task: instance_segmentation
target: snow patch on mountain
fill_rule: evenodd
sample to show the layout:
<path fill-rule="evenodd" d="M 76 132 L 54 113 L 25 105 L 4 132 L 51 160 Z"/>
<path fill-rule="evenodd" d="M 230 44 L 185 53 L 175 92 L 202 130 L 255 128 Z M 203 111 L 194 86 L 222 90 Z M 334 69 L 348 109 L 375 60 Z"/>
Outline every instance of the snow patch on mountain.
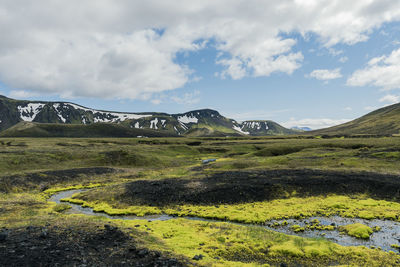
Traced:
<path fill-rule="evenodd" d="M 53 108 L 55 109 L 57 115 L 64 124 L 66 121 L 67 120 L 63 117 L 61 113 L 62 109 L 60 107 L 60 103 L 55 103 L 57 104 L 53 104 Z"/>
<path fill-rule="evenodd" d="M 242 130 L 244 127 L 255 130 L 262 130 L 262 129 L 264 126 L 266 131 L 267 130 L 269 129 L 267 122 L 255 121 L 245 121 L 241 124 L 242 128 L 241 126 Z"/>
<path fill-rule="evenodd" d="M 20 118 L 24 121 L 27 121 L 32 122 L 40 111 L 42 110 L 43 106 L 45 106 L 45 104 L 41 103 L 28 103 L 25 107 L 21 106 L 19 106 L 17 107 L 20 114 Z"/>
<path fill-rule="evenodd" d="M 159 128 L 157 126 L 158 122 L 158 118 L 154 118 L 156 119 L 150 121 L 150 129 L 154 129 L 152 128 L 157 129 Z"/>
<path fill-rule="evenodd" d="M 177 132 L 180 136 L 180 133 L 176 127 L 175 125 L 174 128 L 175 132 Z"/>
<path fill-rule="evenodd" d="M 179 122 L 181 127 L 186 131 L 188 128 L 185 124 L 180 121 Z"/>
<path fill-rule="evenodd" d="M 153 116 L 151 115 L 142 115 L 131 113 L 108 112 L 101 111 L 93 109 L 86 108 L 75 104 L 70 103 L 66 104 L 76 109 L 79 109 L 84 111 L 93 113 L 94 117 L 94 122 L 121 122 L 127 120 L 134 119 L 138 119 Z"/>
<path fill-rule="evenodd" d="M 198 121 L 198 119 L 194 116 L 189 116 L 186 115 L 182 116 L 178 116 L 178 120 L 181 124 L 184 123 L 184 124 L 191 123 L 197 123 Z"/>
<path fill-rule="evenodd" d="M 72 103 L 67 103 L 66 105 L 73 107 L 74 109 L 78 109 L 83 110 L 85 111 L 94 113 L 98 111 L 92 109 L 86 108 L 82 106 L 77 105 Z"/>
<path fill-rule="evenodd" d="M 248 135 L 251 133 L 242 130 L 242 128 L 238 127 L 240 126 L 235 125 L 234 124 L 232 128 L 237 131 L 243 134 Z"/>
<path fill-rule="evenodd" d="M 260 122 L 250 121 L 246 121 L 242 123 L 243 127 L 244 127 L 244 126 L 249 128 L 254 129 L 260 130 L 261 128 L 261 124 Z"/>

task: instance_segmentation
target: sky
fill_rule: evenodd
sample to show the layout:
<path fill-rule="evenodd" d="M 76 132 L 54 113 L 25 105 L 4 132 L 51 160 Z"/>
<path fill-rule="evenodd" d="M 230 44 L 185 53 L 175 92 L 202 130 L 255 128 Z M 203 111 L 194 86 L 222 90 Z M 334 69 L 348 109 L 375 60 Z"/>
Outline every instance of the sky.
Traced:
<path fill-rule="evenodd" d="M 400 0 L 236 0 L 97 0 L 79 1 L 43 0 L 39 1 L 17 0 L 0 0 L 0 94 L 19 99 L 50 101 L 67 101 L 98 109 L 129 112 L 156 112 L 179 113 L 197 109 L 210 108 L 217 110 L 223 115 L 238 120 L 273 120 L 287 127 L 299 126 L 315 129 L 336 125 L 356 118 L 378 108 L 400 101 Z"/>

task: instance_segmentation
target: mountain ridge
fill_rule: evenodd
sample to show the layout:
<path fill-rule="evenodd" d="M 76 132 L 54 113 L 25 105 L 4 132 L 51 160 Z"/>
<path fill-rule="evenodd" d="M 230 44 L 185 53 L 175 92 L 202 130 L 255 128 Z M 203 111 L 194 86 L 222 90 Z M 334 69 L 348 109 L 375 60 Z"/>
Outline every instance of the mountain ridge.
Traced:
<path fill-rule="evenodd" d="M 295 132 L 269 120 L 246 121 L 240 123 L 235 120 L 224 117 L 218 111 L 207 108 L 194 110 L 182 113 L 172 114 L 157 112 L 123 112 L 100 110 L 87 107 L 70 102 L 50 101 L 33 101 L 12 99 L 4 96 L 0 96 L 0 131 L 4 131 L 22 122 L 40 123 L 35 126 L 43 129 L 42 123 L 68 125 L 87 125 L 99 123 L 118 124 L 127 128 L 134 129 L 151 130 L 166 133 L 170 135 L 182 135 L 207 136 L 248 135 L 255 136 L 291 134 Z M 16 134 L 16 129 L 21 129 L 17 127 L 10 131 Z"/>

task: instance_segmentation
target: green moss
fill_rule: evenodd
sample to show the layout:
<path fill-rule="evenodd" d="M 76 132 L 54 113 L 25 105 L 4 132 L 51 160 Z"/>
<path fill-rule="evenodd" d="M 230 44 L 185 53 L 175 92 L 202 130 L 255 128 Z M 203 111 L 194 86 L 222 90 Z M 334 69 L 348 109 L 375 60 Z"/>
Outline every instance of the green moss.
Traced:
<path fill-rule="evenodd" d="M 320 223 L 318 219 L 314 219 L 310 222 L 314 225 L 319 225 Z"/>
<path fill-rule="evenodd" d="M 373 233 L 373 229 L 370 227 L 366 225 L 359 223 L 354 223 L 356 224 L 351 224 L 339 227 L 339 230 L 343 232 L 344 232 L 350 236 L 363 239 L 369 239 L 370 235 Z"/>
<path fill-rule="evenodd" d="M 169 251 L 178 254 L 191 258 L 195 255 L 200 254 L 205 255 L 200 264 L 216 266 L 243 266 L 247 264 L 257 265 L 261 262 L 268 263 L 274 266 L 283 262 L 289 265 L 322 266 L 327 266 L 334 262 L 338 265 L 363 266 L 389 266 L 395 264 L 396 260 L 400 260 L 400 256 L 377 250 L 368 249 L 364 247 L 343 247 L 323 239 L 302 238 L 274 232 L 261 227 L 249 227 L 219 222 L 207 222 L 197 221 L 180 218 L 174 220 L 149 222 L 144 220 L 130 221 L 118 220 L 117 223 L 126 227 L 140 226 L 135 228 L 144 231 L 157 238 L 163 239 L 163 242 L 152 242 L 154 248 L 162 244 L 167 246 Z"/>
<path fill-rule="evenodd" d="M 289 228 L 292 228 L 290 229 L 296 233 L 299 232 L 304 232 L 305 230 L 305 228 L 300 226 L 301 225 L 293 225 Z"/>
<path fill-rule="evenodd" d="M 59 213 L 67 210 L 71 208 L 71 206 L 67 204 L 57 204 L 57 205 L 53 207 L 53 209 L 55 212 L 59 212 Z"/>
<path fill-rule="evenodd" d="M 374 232 L 378 232 L 382 229 L 381 228 L 380 226 L 376 226 L 372 228 Z"/>
<path fill-rule="evenodd" d="M 149 206 L 131 206 L 124 208 L 118 208 L 114 207 L 108 203 L 95 201 L 93 202 L 87 202 L 83 200 L 75 198 L 73 198 L 77 196 L 72 196 L 72 198 L 65 198 L 60 200 L 63 202 L 67 202 L 80 205 L 84 207 L 88 207 L 92 208 L 94 212 L 103 212 L 109 215 L 114 216 L 121 215 L 119 216 L 126 215 L 131 215 L 142 216 L 160 214 L 163 212 L 160 208 Z"/>
<path fill-rule="evenodd" d="M 329 225 L 320 225 L 319 223 L 317 224 L 313 223 L 315 224 L 309 225 L 305 228 L 312 230 L 327 231 L 331 231 L 335 230 L 335 226 Z"/>
<path fill-rule="evenodd" d="M 65 199 L 65 201 L 94 208 L 97 211 L 102 211 L 112 215 L 136 215 L 140 216 L 144 214 L 158 214 L 162 213 L 179 216 L 194 216 L 212 219 L 226 220 L 247 223 L 261 224 L 274 219 L 279 220 L 291 218 L 305 218 L 315 216 L 331 216 L 336 215 L 353 218 L 356 217 L 364 218 L 365 214 L 369 214 L 368 218 L 374 218 L 396 220 L 400 220 L 397 216 L 400 212 L 400 203 L 371 199 L 360 196 L 352 198 L 344 196 L 333 195 L 326 197 L 311 197 L 301 198 L 297 197 L 268 201 L 215 206 L 216 205 L 180 205 L 168 207 L 138 206 L 123 206 L 112 200 L 102 201 L 80 201 L 78 195 L 71 199 Z M 308 228 L 318 230 L 334 230 L 335 226 L 324 226 L 314 221 Z M 277 227 L 281 225 L 277 223 L 272 226 Z M 346 209 L 342 208 L 346 205 Z"/>
<path fill-rule="evenodd" d="M 396 249 L 400 250 L 400 245 L 396 244 L 391 244 L 391 247 Z"/>
<path fill-rule="evenodd" d="M 276 256 L 295 257 L 299 257 L 304 256 L 304 252 L 298 247 L 295 245 L 293 241 L 292 241 L 281 244 L 274 245 L 269 248 L 269 250 L 272 256 Z"/>
<path fill-rule="evenodd" d="M 104 186 L 104 184 L 98 184 L 100 183 L 92 184 L 90 183 L 86 185 L 76 185 L 65 187 L 56 187 L 45 190 L 42 194 L 45 198 L 48 198 L 53 195 L 59 192 L 71 190 L 80 189 L 85 189 L 99 187 Z"/>

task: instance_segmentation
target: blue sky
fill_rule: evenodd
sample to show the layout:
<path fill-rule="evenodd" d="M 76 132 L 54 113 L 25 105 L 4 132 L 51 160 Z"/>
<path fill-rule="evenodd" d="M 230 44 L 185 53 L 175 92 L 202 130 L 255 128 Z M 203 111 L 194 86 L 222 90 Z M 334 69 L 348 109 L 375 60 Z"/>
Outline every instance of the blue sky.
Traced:
<path fill-rule="evenodd" d="M 338 124 L 365 114 L 374 109 L 399 101 L 400 73 L 400 5 L 399 1 L 329 1 L 297 0 L 269 1 L 229 1 L 230 9 L 226 9 L 228 2 L 224 1 L 150 1 L 146 4 L 139 1 L 116 2 L 103 0 L 101 5 L 84 4 L 78 12 L 74 8 L 74 1 L 56 4 L 50 1 L 42 1 L 40 5 L 28 5 L 24 14 L 19 11 L 22 0 L 15 4 L 0 4 L 0 11 L 8 15 L 1 23 L 0 30 L 6 41 L 0 44 L 0 93 L 17 99 L 68 101 L 99 109 L 134 112 L 152 111 L 174 113 L 204 108 L 216 109 L 225 116 L 239 120 L 264 119 L 273 120 L 287 127 L 300 126 L 320 128 Z M 71 14 L 76 21 L 71 22 Z"/>

